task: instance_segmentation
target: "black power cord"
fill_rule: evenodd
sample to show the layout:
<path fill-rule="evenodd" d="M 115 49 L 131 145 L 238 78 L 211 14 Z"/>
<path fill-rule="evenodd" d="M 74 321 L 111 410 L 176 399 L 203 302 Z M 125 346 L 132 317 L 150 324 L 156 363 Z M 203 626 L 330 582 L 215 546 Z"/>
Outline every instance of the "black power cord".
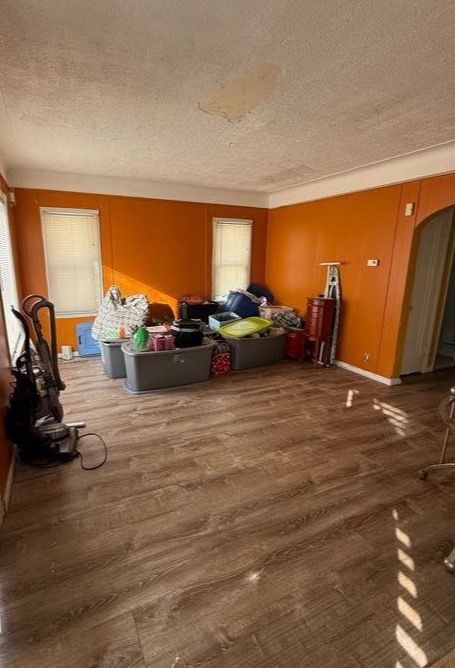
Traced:
<path fill-rule="evenodd" d="M 105 464 L 108 458 L 108 451 L 107 446 L 103 438 L 98 434 L 94 432 L 88 432 L 81 435 L 77 434 L 76 443 L 89 436 L 94 436 L 100 441 L 103 447 L 104 453 L 102 461 L 93 466 L 86 466 L 84 463 L 84 457 L 81 451 L 77 447 L 70 453 L 61 453 L 54 459 L 51 455 L 48 461 L 39 461 L 31 459 L 22 459 L 23 463 L 36 468 L 49 469 L 61 466 L 71 461 L 77 457 L 80 459 L 80 465 L 82 469 L 87 471 L 99 469 Z M 21 458 L 19 452 L 19 460 Z"/>
<path fill-rule="evenodd" d="M 103 466 L 106 462 L 108 457 L 108 453 L 107 446 L 103 438 L 98 434 L 94 432 L 87 432 L 77 437 L 77 443 L 83 439 L 89 436 L 93 436 L 97 438 L 102 444 L 104 451 L 104 455 L 102 461 L 97 464 L 93 466 L 88 466 L 84 465 L 83 460 L 83 456 L 80 450 L 76 447 L 75 451 L 80 459 L 80 464 L 82 469 L 87 470 L 95 470 Z"/>

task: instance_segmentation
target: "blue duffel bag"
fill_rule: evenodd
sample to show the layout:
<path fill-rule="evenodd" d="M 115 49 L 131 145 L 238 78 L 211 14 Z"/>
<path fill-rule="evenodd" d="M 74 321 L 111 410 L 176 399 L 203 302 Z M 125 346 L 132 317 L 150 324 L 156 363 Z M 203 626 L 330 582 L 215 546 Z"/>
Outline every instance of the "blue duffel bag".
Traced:
<path fill-rule="evenodd" d="M 227 300 L 224 304 L 222 308 L 223 311 L 230 311 L 235 313 L 242 318 L 259 315 L 259 305 L 253 295 L 251 297 L 244 291 L 231 291 L 228 296 Z"/>

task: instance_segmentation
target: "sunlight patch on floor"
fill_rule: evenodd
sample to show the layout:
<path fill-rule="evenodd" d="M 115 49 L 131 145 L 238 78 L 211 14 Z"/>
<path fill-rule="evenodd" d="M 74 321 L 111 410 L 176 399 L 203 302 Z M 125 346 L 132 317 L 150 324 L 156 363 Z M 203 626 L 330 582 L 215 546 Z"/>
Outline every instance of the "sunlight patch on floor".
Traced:
<path fill-rule="evenodd" d="M 417 588 L 412 578 L 415 571 L 415 562 L 411 555 L 405 550 L 411 550 L 412 544 L 410 536 L 398 526 L 399 518 L 399 512 L 394 508 L 392 515 L 395 522 L 395 536 L 398 542 L 397 554 L 400 564 L 406 566 L 412 573 L 406 574 L 399 569 L 397 578 L 400 590 L 397 600 L 397 609 L 400 616 L 395 628 L 395 637 L 401 649 L 405 651 L 417 668 L 424 668 L 428 663 L 427 656 L 419 644 L 417 635 L 423 631 L 423 624 L 421 616 L 415 606 L 418 598 Z M 403 668 L 402 663 L 397 660 L 394 668 Z M 412 604 L 405 598 L 408 594 L 413 598 Z M 402 625 L 414 627 L 410 632 L 406 630 Z"/>
<path fill-rule="evenodd" d="M 402 571 L 398 571 L 398 582 L 413 598 L 417 598 L 417 589 L 415 583 L 406 575 Z"/>
<path fill-rule="evenodd" d="M 359 395 L 359 391 L 357 390 L 350 389 L 347 394 L 347 398 L 345 404 L 348 408 L 352 407 L 354 398 L 355 396 Z"/>
<path fill-rule="evenodd" d="M 399 540 L 405 547 L 410 548 L 411 546 L 411 541 L 408 535 L 404 532 L 398 527 L 396 527 L 395 530 L 395 535 L 398 541 Z"/>
<path fill-rule="evenodd" d="M 421 632 L 423 627 L 421 618 L 418 612 L 400 596 L 399 596 L 397 600 L 397 606 L 400 613 L 416 628 Z"/>
<path fill-rule="evenodd" d="M 405 436 L 407 432 L 407 427 L 409 420 L 406 412 L 387 403 L 379 401 L 376 397 L 373 401 L 373 408 L 377 411 L 381 411 L 389 423 L 394 429 L 397 434 L 401 436 Z"/>
<path fill-rule="evenodd" d="M 399 644 L 407 653 L 413 661 L 417 664 L 418 668 L 424 668 L 427 664 L 427 658 L 425 653 L 407 632 L 397 623 L 396 630 L 396 638 Z"/>
<path fill-rule="evenodd" d="M 400 548 L 398 548 L 397 551 L 398 558 L 401 563 L 406 566 L 409 570 L 414 571 L 415 569 L 415 563 L 413 559 L 405 552 Z"/>

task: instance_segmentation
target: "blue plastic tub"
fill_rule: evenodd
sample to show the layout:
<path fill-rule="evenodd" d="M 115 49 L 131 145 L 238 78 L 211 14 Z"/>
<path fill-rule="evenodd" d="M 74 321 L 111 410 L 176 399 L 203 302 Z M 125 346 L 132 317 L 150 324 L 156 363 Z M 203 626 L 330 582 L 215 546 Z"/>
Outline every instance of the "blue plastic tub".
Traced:
<path fill-rule="evenodd" d="M 100 344 L 92 338 L 91 333 L 93 322 L 88 322 L 86 323 L 81 323 L 76 326 L 76 330 L 78 345 L 79 356 L 90 356 L 101 355 Z"/>
<path fill-rule="evenodd" d="M 209 316 L 208 325 L 213 330 L 218 330 L 222 326 L 230 322 L 240 319 L 240 316 L 232 312 L 222 312 Z"/>

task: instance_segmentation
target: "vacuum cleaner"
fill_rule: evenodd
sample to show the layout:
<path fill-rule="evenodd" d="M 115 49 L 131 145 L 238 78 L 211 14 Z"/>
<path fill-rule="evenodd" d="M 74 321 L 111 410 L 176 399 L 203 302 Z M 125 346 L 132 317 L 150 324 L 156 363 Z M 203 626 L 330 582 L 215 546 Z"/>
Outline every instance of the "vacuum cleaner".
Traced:
<path fill-rule="evenodd" d="M 59 397 L 61 391 L 65 389 L 65 385 L 60 376 L 58 365 L 55 313 L 54 305 L 41 295 L 30 295 L 22 301 L 21 312 L 12 307 L 12 312 L 21 324 L 24 332 L 24 344 L 23 351 L 18 357 L 12 372 L 15 379 L 14 388 L 10 398 L 6 416 L 7 435 L 17 447 L 19 457 L 23 462 L 40 466 L 55 465 L 72 460 L 79 454 L 76 448 L 79 439 L 78 428 L 85 426 L 83 422 L 67 424 L 63 423 L 63 409 Z M 43 334 L 41 316 L 43 312 L 47 312 L 50 330 L 50 347 Z"/>

